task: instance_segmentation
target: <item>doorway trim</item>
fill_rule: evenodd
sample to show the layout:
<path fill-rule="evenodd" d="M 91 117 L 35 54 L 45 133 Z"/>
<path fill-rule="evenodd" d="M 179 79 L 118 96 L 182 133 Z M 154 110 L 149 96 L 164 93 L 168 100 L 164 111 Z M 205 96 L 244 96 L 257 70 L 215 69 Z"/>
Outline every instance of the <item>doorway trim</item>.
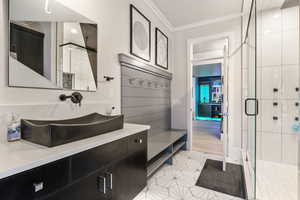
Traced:
<path fill-rule="evenodd" d="M 192 127 L 193 119 L 193 113 L 192 96 L 193 90 L 192 92 L 193 85 L 192 84 L 193 79 L 192 78 L 193 66 L 197 61 L 192 59 L 193 57 L 193 45 L 197 43 L 209 40 L 213 40 L 228 39 L 228 53 L 227 57 L 230 57 L 231 43 L 232 40 L 234 36 L 234 32 L 222 32 L 224 33 L 201 37 L 193 38 L 187 40 L 187 80 L 187 84 L 186 92 L 187 90 L 186 103 L 187 101 L 186 108 L 187 132 L 188 132 L 188 149 L 190 150 L 192 149 L 193 133 L 193 125 Z M 226 148 L 224 152 L 224 162 L 226 157 L 229 157 L 228 145 L 229 137 L 225 138 L 223 142 L 226 142 Z M 216 61 L 221 61 L 223 67 L 225 56 L 221 59 L 219 58 L 213 59 L 212 60 L 207 62 Z M 228 119 L 226 123 L 227 130 L 228 128 Z M 228 59 L 228 67 L 230 64 L 230 59 Z M 223 75 L 227 77 L 228 79 L 228 73 L 227 73 Z M 203 64 L 207 61 L 203 60 Z M 228 95 L 228 90 L 227 92 L 227 97 Z"/>

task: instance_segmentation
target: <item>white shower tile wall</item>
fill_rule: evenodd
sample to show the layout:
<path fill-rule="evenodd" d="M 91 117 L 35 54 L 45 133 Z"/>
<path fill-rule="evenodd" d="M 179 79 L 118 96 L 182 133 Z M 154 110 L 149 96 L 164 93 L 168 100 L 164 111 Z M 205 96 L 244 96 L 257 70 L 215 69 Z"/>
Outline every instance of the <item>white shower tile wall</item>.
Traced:
<path fill-rule="evenodd" d="M 266 11 L 261 11 L 258 13 L 257 48 L 257 62 L 258 66 L 257 73 L 257 97 L 260 102 L 260 110 L 257 122 L 257 151 L 258 159 L 280 163 L 296 165 L 298 157 L 297 154 L 297 135 L 300 131 L 296 129 L 299 124 L 299 72 L 299 8 L 295 7 L 285 9 L 274 9 Z"/>

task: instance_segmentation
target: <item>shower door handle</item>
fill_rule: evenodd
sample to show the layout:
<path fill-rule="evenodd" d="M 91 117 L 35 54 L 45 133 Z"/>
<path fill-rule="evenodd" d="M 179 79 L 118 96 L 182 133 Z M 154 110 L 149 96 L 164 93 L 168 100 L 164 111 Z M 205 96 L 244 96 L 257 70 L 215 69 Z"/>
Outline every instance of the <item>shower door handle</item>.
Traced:
<path fill-rule="evenodd" d="M 247 98 L 245 101 L 245 114 L 248 116 L 257 116 L 259 112 L 258 100 L 255 98 Z M 254 101 L 255 105 L 255 113 L 249 113 L 248 110 L 248 104 L 250 101 Z"/>

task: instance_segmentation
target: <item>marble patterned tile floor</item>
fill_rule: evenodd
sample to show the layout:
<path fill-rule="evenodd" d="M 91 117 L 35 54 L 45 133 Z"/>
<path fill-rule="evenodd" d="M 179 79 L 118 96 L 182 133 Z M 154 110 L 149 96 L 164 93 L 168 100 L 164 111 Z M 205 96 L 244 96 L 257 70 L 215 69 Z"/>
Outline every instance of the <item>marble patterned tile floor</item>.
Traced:
<path fill-rule="evenodd" d="M 241 199 L 221 193 L 206 189 L 195 185 L 197 180 L 199 177 L 206 160 L 207 159 L 219 159 L 219 157 L 209 155 L 198 152 L 186 151 L 182 151 L 174 157 L 173 165 L 165 165 L 154 175 L 148 180 L 148 186 L 133 200 L 239 200 Z"/>

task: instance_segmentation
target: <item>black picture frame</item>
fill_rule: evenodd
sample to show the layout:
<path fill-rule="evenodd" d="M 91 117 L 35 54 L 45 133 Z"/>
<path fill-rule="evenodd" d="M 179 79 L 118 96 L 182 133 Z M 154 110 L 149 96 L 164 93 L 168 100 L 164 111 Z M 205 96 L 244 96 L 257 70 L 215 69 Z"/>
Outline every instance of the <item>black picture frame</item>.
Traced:
<path fill-rule="evenodd" d="M 160 67 L 164 69 L 168 70 L 169 66 L 169 40 L 167 35 L 158 28 L 156 28 L 155 31 L 155 64 Z M 166 66 L 163 66 L 160 62 L 159 64 L 158 57 L 158 34 L 160 34 L 166 39 L 167 43 L 166 52 L 167 58 L 166 62 Z"/>
<path fill-rule="evenodd" d="M 151 21 L 140 11 L 132 4 L 130 4 L 130 54 L 145 61 L 150 62 L 151 60 Z M 148 39 L 149 49 L 149 56 L 148 58 L 142 57 L 144 56 L 137 54 L 139 53 L 134 52 L 133 45 L 134 39 L 133 28 L 133 14 L 134 10 L 136 12 L 143 18 L 147 21 L 149 30 L 149 36 L 148 34 L 149 40 Z"/>

